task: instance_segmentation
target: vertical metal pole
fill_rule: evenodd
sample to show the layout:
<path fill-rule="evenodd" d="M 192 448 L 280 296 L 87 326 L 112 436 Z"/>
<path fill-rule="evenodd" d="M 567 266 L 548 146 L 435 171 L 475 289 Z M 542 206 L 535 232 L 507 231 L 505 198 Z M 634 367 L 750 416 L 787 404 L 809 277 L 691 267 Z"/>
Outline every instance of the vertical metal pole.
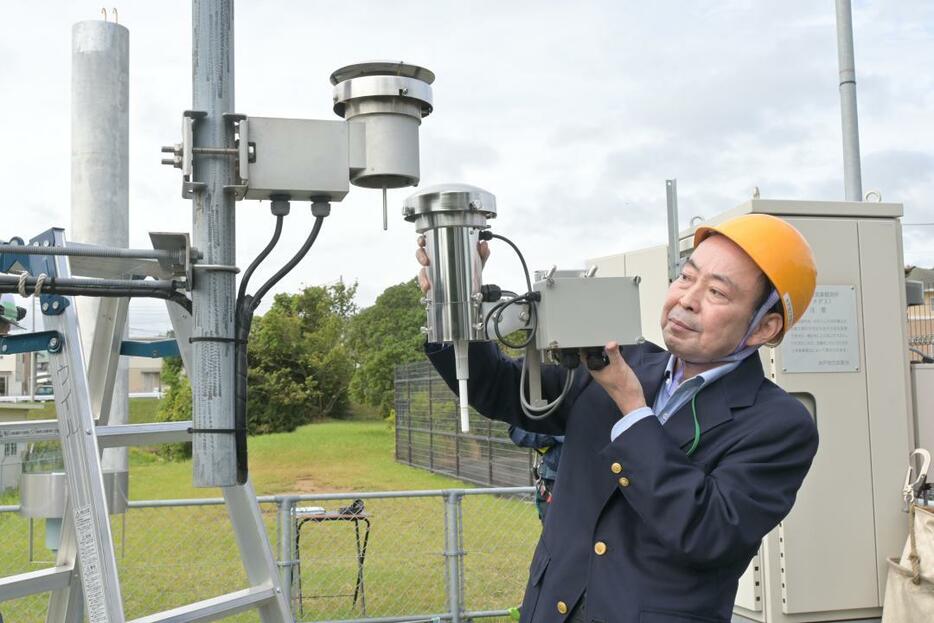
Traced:
<path fill-rule="evenodd" d="M 669 282 L 673 282 L 678 277 L 678 268 L 680 251 L 678 206 L 677 195 L 677 179 L 667 179 L 666 184 L 667 214 L 668 234 L 668 272 Z"/>
<path fill-rule="evenodd" d="M 445 491 L 444 495 L 445 505 L 445 550 L 444 554 L 446 561 L 446 585 L 449 609 L 452 623 L 460 623 L 463 609 L 463 572 L 462 525 L 461 506 L 462 496 L 459 491 Z"/>
<path fill-rule="evenodd" d="M 288 602 L 291 608 L 292 596 L 293 568 L 297 554 L 294 550 L 294 520 L 293 507 L 295 500 L 290 497 L 285 497 L 279 500 L 278 509 L 278 528 L 279 550 L 280 584 Z"/>
<path fill-rule="evenodd" d="M 96 20 L 74 23 L 72 30 L 71 132 L 71 227 L 70 238 L 77 241 L 115 247 L 128 247 L 129 241 L 129 34 L 127 27 L 111 22 Z M 99 362 L 89 360 L 99 355 L 93 347 L 99 317 L 111 320 L 118 315 L 117 341 L 126 335 L 125 315 L 115 313 L 123 309 L 118 301 L 87 297 L 75 299 L 85 362 L 92 374 L 102 368 Z M 128 368 L 126 360 L 120 360 L 117 353 L 114 360 L 118 370 L 103 398 L 106 408 L 96 404 L 92 393 L 92 406 L 106 424 L 128 424 Z M 104 450 L 101 462 L 105 471 L 120 474 L 114 480 L 121 488 L 119 495 L 126 497 L 128 462 L 128 448 L 109 448 Z M 105 350 L 111 351 L 111 338 L 104 341 Z"/>
<path fill-rule="evenodd" d="M 488 482 L 492 487 L 493 483 L 493 441 L 492 420 L 488 419 L 487 422 L 488 427 L 487 434 L 488 465 Z"/>
<path fill-rule="evenodd" d="M 851 0 L 836 0 L 836 17 L 839 73 L 839 86 L 841 109 L 843 144 L 845 198 L 849 201 L 862 201 L 862 191 L 856 86 Z"/>
<path fill-rule="evenodd" d="M 234 344 L 230 340 L 234 335 L 235 275 L 227 271 L 199 271 L 192 292 L 195 337 L 221 338 L 221 341 L 194 341 L 192 351 L 194 373 L 192 377 L 193 425 L 195 429 L 234 429 Z M 193 108 L 206 114 L 194 122 L 193 139 L 195 147 L 233 148 L 233 131 L 222 115 L 234 112 L 234 0 L 193 0 L 192 43 Z M 193 197 L 193 242 L 204 254 L 203 261 L 208 264 L 235 265 L 235 216 L 233 195 L 223 188 L 234 183 L 232 161 L 224 157 L 201 155 L 195 157 L 192 180 L 198 184 Z M 233 434 L 195 432 L 193 436 L 193 480 L 196 487 L 231 486 L 237 483 L 235 439 Z"/>
<path fill-rule="evenodd" d="M 461 445 L 460 441 L 461 437 L 461 428 L 455 425 L 454 430 L 455 454 L 455 475 L 459 477 L 461 472 L 460 468 L 461 462 Z"/>
<path fill-rule="evenodd" d="M 411 395 L 412 391 L 412 378 L 410 373 L 407 383 L 407 408 L 406 415 L 407 439 L 408 453 L 407 451 L 408 464 L 412 466 L 412 442 L 413 412 Z M 429 401 L 430 399 L 430 379 L 429 381 Z"/>
<path fill-rule="evenodd" d="M 34 402 L 36 393 L 37 369 L 37 352 L 29 353 L 30 359 L 30 400 Z M 36 297 L 34 296 L 30 298 L 32 302 L 31 325 L 31 329 L 34 334 L 36 330 L 35 324 L 36 316 Z"/>

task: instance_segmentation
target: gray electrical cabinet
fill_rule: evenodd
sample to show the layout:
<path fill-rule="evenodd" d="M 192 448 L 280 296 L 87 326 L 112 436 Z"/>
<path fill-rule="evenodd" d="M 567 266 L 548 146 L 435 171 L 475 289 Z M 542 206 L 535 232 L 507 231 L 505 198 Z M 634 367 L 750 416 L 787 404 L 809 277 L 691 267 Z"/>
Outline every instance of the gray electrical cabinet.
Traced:
<path fill-rule="evenodd" d="M 703 223 L 712 225 L 742 214 L 763 213 L 782 217 L 801 231 L 813 249 L 818 267 L 818 286 L 812 306 L 778 348 L 760 350 L 766 375 L 803 403 L 815 419 L 820 435 L 819 451 L 789 516 L 767 536 L 741 581 L 735 607 L 736 620 L 766 623 L 879 620 L 887 568 L 886 558 L 901 553 L 906 537 L 907 519 L 902 509 L 901 486 L 914 437 L 907 345 L 905 286 L 900 218 L 903 206 L 891 203 L 790 201 L 755 199 Z M 660 339 L 657 320 L 668 284 L 665 246 L 591 260 L 603 275 L 640 275 L 644 334 L 649 339 Z M 681 231 L 681 254 L 690 252 L 694 230 Z"/>

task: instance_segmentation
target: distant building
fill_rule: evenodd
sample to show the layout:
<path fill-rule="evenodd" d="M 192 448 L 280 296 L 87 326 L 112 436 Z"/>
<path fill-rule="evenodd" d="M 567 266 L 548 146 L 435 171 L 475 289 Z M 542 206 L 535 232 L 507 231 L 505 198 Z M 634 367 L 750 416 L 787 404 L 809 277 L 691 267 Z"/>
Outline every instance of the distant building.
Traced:
<path fill-rule="evenodd" d="M 128 357 L 129 369 L 129 380 L 128 388 L 129 394 L 162 392 L 161 372 L 162 362 L 162 358 Z"/>
<path fill-rule="evenodd" d="M 28 375 L 24 373 L 24 357 L 21 353 L 20 355 L 6 355 L 0 356 L 0 396 L 20 395 L 24 393 L 24 380 L 27 385 L 28 390 Z"/>
<path fill-rule="evenodd" d="M 22 471 L 23 456 L 27 448 L 27 443 L 6 441 L 0 444 L 0 492 L 18 487 L 20 475 Z M 41 408 L 41 405 L 26 403 L 0 403 L 0 422 L 13 422 L 25 420 L 31 410 Z"/>

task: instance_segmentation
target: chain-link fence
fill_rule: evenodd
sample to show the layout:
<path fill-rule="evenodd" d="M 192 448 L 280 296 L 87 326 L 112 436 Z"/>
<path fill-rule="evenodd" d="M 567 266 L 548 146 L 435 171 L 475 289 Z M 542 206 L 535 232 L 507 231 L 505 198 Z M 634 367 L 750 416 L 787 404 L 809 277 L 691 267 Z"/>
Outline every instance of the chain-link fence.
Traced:
<path fill-rule="evenodd" d="M 533 484 L 532 468 L 535 458 L 534 451 L 516 446 L 510 441 L 507 424 L 484 418 L 471 409 L 469 434 L 460 431 L 457 397 L 447 386 L 429 362 L 421 361 L 395 367 L 395 415 L 396 461 L 478 484 L 493 486 L 524 486 Z"/>
<path fill-rule="evenodd" d="M 530 488 L 326 494 L 260 497 L 264 521 L 281 573 L 282 585 L 289 585 L 295 621 L 398 621 L 467 620 L 485 617 L 506 621 L 506 610 L 520 603 L 534 546 L 541 531 Z M 245 588 L 247 581 L 225 506 L 220 499 L 131 502 L 127 514 L 111 518 L 125 610 L 128 620 Z M 22 519 L 16 506 L 0 507 L 0 577 L 53 567 L 55 555 L 45 547 L 45 521 Z M 27 623 L 44 621 L 49 594 L 41 594 L 0 603 L 0 615 L 8 622 Z M 260 620 L 255 612 L 246 612 L 226 620 L 252 622 Z"/>
<path fill-rule="evenodd" d="M 913 350 L 909 353 L 911 361 L 922 361 L 922 354 L 928 357 L 934 357 L 934 296 L 930 291 L 925 293 L 924 304 L 908 307 L 907 317 L 908 339 L 909 347 Z"/>

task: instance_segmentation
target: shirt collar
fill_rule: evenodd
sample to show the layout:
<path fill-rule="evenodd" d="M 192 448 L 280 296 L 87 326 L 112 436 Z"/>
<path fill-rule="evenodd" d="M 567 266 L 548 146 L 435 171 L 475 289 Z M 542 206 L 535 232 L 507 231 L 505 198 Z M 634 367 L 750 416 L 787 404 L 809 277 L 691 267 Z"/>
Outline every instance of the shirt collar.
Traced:
<path fill-rule="evenodd" d="M 674 355 L 670 355 L 665 371 L 664 376 L 665 388 L 670 395 L 683 381 L 683 364 L 675 373 L 675 364 L 677 359 Z M 699 374 L 692 378 L 700 377 L 702 381 L 701 387 L 705 387 L 735 369 L 740 365 L 741 361 L 727 363 L 710 369 Z"/>

